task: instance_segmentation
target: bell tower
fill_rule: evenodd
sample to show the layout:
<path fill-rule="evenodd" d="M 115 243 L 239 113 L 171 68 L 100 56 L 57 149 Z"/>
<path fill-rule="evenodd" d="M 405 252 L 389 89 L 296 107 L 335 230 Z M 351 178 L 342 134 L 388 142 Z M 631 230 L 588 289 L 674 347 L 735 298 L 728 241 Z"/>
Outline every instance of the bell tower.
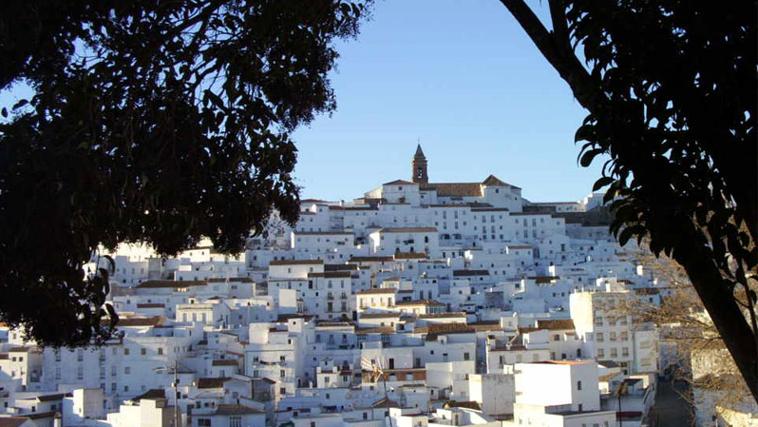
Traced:
<path fill-rule="evenodd" d="M 428 184 L 427 165 L 427 161 L 425 156 L 419 143 L 412 162 L 412 182 L 419 184 Z"/>

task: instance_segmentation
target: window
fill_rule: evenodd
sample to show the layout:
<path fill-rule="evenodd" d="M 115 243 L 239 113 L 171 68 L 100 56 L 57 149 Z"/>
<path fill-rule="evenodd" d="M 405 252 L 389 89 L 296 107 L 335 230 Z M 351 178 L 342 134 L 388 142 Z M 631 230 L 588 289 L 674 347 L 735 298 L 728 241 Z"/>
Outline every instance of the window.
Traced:
<path fill-rule="evenodd" d="M 146 356 L 146 350 L 145 348 L 141 348 L 140 350 L 140 354 L 144 356 L 145 354 Z"/>
<path fill-rule="evenodd" d="M 581 381 L 577 381 L 577 390 L 582 390 L 582 383 Z"/>
<path fill-rule="evenodd" d="M 466 351 L 463 355 L 464 361 L 466 361 L 470 360 L 470 354 L 467 352 Z"/>
<path fill-rule="evenodd" d="M 240 416 L 230 416 L 229 419 L 229 427 L 242 427 L 242 420 Z"/>
<path fill-rule="evenodd" d="M 211 420 L 209 419 L 200 418 L 199 420 L 198 418 L 198 426 L 201 427 L 212 427 Z"/>

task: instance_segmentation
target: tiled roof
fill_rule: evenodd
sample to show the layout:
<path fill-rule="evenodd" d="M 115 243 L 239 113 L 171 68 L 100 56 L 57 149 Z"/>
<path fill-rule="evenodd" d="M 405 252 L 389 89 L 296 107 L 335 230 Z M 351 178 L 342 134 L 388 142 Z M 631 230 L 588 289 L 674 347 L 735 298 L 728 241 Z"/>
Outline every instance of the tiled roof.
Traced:
<path fill-rule="evenodd" d="M 558 330 L 571 330 L 575 329 L 573 320 L 569 319 L 548 319 L 544 320 L 537 320 L 537 329 Z"/>
<path fill-rule="evenodd" d="M 277 266 L 282 265 L 319 265 L 324 263 L 323 260 L 318 259 L 316 260 L 274 260 L 270 261 L 269 265 L 273 265 Z"/>
<path fill-rule="evenodd" d="M 147 280 L 137 285 L 136 288 L 143 289 L 166 288 L 182 288 L 198 286 L 205 286 L 208 282 L 199 280 L 185 281 L 163 280 Z"/>
<path fill-rule="evenodd" d="M 26 417 L 0 417 L 0 427 L 18 427 L 30 420 L 30 418 Z"/>
<path fill-rule="evenodd" d="M 389 262 L 395 259 L 391 256 L 355 256 L 350 258 L 349 262 Z"/>
<path fill-rule="evenodd" d="M 314 316 L 312 315 L 300 314 L 296 313 L 294 314 L 280 314 L 277 318 L 277 322 L 282 323 L 282 322 L 286 322 L 292 319 L 305 319 L 303 320 L 308 321 L 314 318 Z"/>
<path fill-rule="evenodd" d="M 151 326 L 155 326 L 161 323 L 162 319 L 160 316 L 154 316 L 150 317 L 141 317 L 119 318 L 116 326 L 123 327 L 136 327 Z"/>
<path fill-rule="evenodd" d="M 229 380 L 229 378 L 198 378 L 196 382 L 197 388 L 201 389 L 218 388 L 222 388 L 225 382 Z"/>
<path fill-rule="evenodd" d="M 394 258 L 397 259 L 424 259 L 428 258 L 427 254 L 422 252 L 398 252 L 394 254 Z"/>
<path fill-rule="evenodd" d="M 352 273 L 349 271 L 326 271 L 322 273 L 308 273 L 308 277 L 321 278 L 350 278 Z"/>
<path fill-rule="evenodd" d="M 533 362 L 535 363 L 546 364 L 561 365 L 572 366 L 583 365 L 596 362 L 589 360 L 547 360 L 539 362 Z"/>
<path fill-rule="evenodd" d="M 317 328 L 322 327 L 353 327 L 353 324 L 349 321 L 322 320 L 317 320 L 316 325 Z"/>
<path fill-rule="evenodd" d="M 475 329 L 464 323 L 443 323 L 441 324 L 431 324 L 425 327 L 416 328 L 413 332 L 417 333 L 426 334 L 426 341 L 435 341 L 439 335 L 453 334 L 474 333 Z"/>
<path fill-rule="evenodd" d="M 249 407 L 241 405 L 235 404 L 219 404 L 216 408 L 214 415 L 234 415 L 257 414 L 263 414 L 263 412 L 259 410 Z"/>
<path fill-rule="evenodd" d="M 507 186 L 509 185 L 493 175 L 489 175 L 482 183 L 482 185 L 487 186 Z"/>
<path fill-rule="evenodd" d="M 391 318 L 399 318 L 401 314 L 397 313 L 365 313 L 365 312 L 359 314 L 359 319 L 370 319 Z"/>
<path fill-rule="evenodd" d="M 392 294 L 396 293 L 397 290 L 394 288 L 369 288 L 371 289 L 366 289 L 356 292 L 357 295 L 384 294 Z"/>
<path fill-rule="evenodd" d="M 400 407 L 400 405 L 396 402 L 392 400 L 386 398 L 382 398 L 371 405 L 372 408 L 383 408 Z"/>
<path fill-rule="evenodd" d="M 479 332 L 492 331 L 502 331 L 503 329 L 498 321 L 484 321 L 478 322 L 468 323 L 468 326 L 473 327 L 475 331 Z"/>
<path fill-rule="evenodd" d="M 444 313 L 422 314 L 418 316 L 420 319 L 441 318 L 466 317 L 466 313 L 464 312 L 448 312 Z"/>
<path fill-rule="evenodd" d="M 358 266 L 355 264 L 325 264 L 324 266 L 324 270 L 328 272 L 333 271 L 354 271 L 358 270 Z"/>
<path fill-rule="evenodd" d="M 472 212 L 510 212 L 510 209 L 503 207 L 498 208 L 492 207 L 481 207 L 477 208 L 471 208 Z"/>
<path fill-rule="evenodd" d="M 382 184 L 385 185 L 417 185 L 417 184 L 412 182 L 400 179 L 389 182 Z"/>
<path fill-rule="evenodd" d="M 481 407 L 478 402 L 474 401 L 460 401 L 450 400 L 444 404 L 444 408 L 455 408 L 455 407 L 471 409 L 476 410 L 481 410 Z"/>
<path fill-rule="evenodd" d="M 57 412 L 53 411 L 50 411 L 46 412 L 29 413 L 25 414 L 25 416 L 33 420 L 37 419 L 54 418 Z M 50 425 L 46 423 L 42 425 Z"/>
<path fill-rule="evenodd" d="M 412 306 L 416 305 L 431 306 L 445 306 L 445 304 L 432 300 L 427 299 L 423 300 L 401 301 L 395 303 L 396 306 Z"/>
<path fill-rule="evenodd" d="M 233 282 L 252 283 L 253 281 L 251 278 L 247 277 L 233 277 L 229 278 L 210 278 L 206 280 L 209 282 L 214 283 Z"/>
<path fill-rule="evenodd" d="M 353 235 L 353 233 L 352 232 L 340 231 L 317 231 L 313 232 L 309 231 L 308 232 L 304 231 L 295 231 L 294 234 L 297 235 L 301 235 L 305 236 L 312 235 L 316 236 L 325 235 Z"/>
<path fill-rule="evenodd" d="M 438 196 L 449 197 L 482 197 L 481 184 L 479 183 L 429 183 L 421 185 L 421 190 L 436 190 Z"/>
<path fill-rule="evenodd" d="M 455 277 L 474 276 L 488 276 L 490 271 L 486 270 L 472 270 L 462 269 L 460 270 L 454 270 L 453 273 L 454 278 Z"/>
<path fill-rule="evenodd" d="M 434 227 L 391 227 L 387 228 L 383 228 L 378 231 L 386 233 L 403 233 L 426 232 L 435 232 L 438 230 Z"/>
<path fill-rule="evenodd" d="M 477 209 L 481 209 L 494 208 L 490 203 L 476 202 L 464 202 L 466 203 L 442 204 L 430 204 L 429 207 L 436 208 L 467 208 L 467 207 L 472 209 L 472 211 Z"/>
<path fill-rule="evenodd" d="M 356 328 L 355 333 L 358 335 L 363 335 L 375 333 L 382 334 L 391 334 L 395 333 L 395 329 L 392 327 L 374 327 L 372 328 Z"/>
<path fill-rule="evenodd" d="M 41 395 L 37 396 L 37 400 L 41 402 L 44 402 L 61 400 L 65 397 L 65 393 L 57 393 L 53 394 Z"/>
<path fill-rule="evenodd" d="M 159 303 L 138 303 L 137 306 L 137 308 L 164 308 L 165 306 L 165 304 Z"/>
<path fill-rule="evenodd" d="M 136 402 L 142 399 L 149 399 L 153 400 L 158 399 L 165 399 L 166 397 L 164 389 L 151 389 L 140 395 L 129 400 Z"/>

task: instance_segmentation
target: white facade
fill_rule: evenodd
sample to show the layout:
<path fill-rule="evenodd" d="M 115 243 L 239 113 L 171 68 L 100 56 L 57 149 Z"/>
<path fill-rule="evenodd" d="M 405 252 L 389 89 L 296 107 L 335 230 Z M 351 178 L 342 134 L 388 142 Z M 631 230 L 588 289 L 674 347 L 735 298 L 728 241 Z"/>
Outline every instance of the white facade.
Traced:
<path fill-rule="evenodd" d="M 622 253 L 604 227 L 585 227 L 577 221 L 594 202 L 532 203 L 522 198 L 521 189 L 492 176 L 470 182 L 430 182 L 420 146 L 413 161 L 413 179 L 389 181 L 351 202 L 302 199 L 298 222 L 290 226 L 273 213 L 266 233 L 249 239 L 245 252 L 231 256 L 218 254 L 209 240 L 166 260 L 144 245 L 124 245 L 113 254 L 116 265 L 110 298 L 120 316 L 117 335 L 100 347 L 52 349 L 24 341 L 23 331 L 0 324 L 0 415 L 44 415 L 51 425 L 60 411 L 62 427 L 172 426 L 179 417 L 184 425 L 196 427 L 281 425 L 288 422 L 304 427 L 348 425 L 371 427 L 392 426 L 501 425 L 498 420 L 513 415 L 514 422 L 502 425 L 589 426 L 615 425 L 615 409 L 607 396 L 620 384 L 628 384 L 633 391 L 622 404 L 638 408 L 643 420 L 653 400 L 658 364 L 657 331 L 620 310 L 624 303 L 663 294 L 653 274 L 640 274 L 629 247 Z M 596 361 L 602 361 L 604 380 L 600 382 Z"/>

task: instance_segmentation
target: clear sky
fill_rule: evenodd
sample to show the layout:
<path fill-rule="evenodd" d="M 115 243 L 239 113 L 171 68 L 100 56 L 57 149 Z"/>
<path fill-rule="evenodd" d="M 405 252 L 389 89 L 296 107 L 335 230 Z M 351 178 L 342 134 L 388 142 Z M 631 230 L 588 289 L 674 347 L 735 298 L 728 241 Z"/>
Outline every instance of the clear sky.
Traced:
<path fill-rule="evenodd" d="M 333 115 L 321 115 L 308 126 L 298 129 L 294 136 L 299 152 L 295 181 L 303 188 L 301 196 L 334 200 L 350 200 L 383 183 L 399 178 L 410 179 L 410 163 L 419 138 L 429 163 L 429 177 L 432 182 L 477 182 L 492 174 L 523 189 L 523 196 L 532 201 L 560 201 L 577 200 L 589 193 L 601 170 L 598 160 L 589 168 L 581 168 L 577 162 L 578 146 L 573 143 L 573 136 L 585 115 L 566 85 L 541 55 L 502 4 L 496 0 L 376 0 L 372 19 L 364 23 L 357 39 L 338 43 L 341 56 L 331 78 L 338 106 Z M 29 94 L 27 89 L 18 87 L 0 94 L 3 103 Z M 547 1 L 529 1 L 530 7 L 545 8 Z"/>
<path fill-rule="evenodd" d="M 574 134 L 585 114 L 566 85 L 541 55 L 502 4 L 496 0 L 377 0 L 372 20 L 364 23 L 358 39 L 339 44 L 340 60 L 331 78 L 339 106 L 332 116 L 320 116 L 310 125 L 295 132 L 300 156 L 296 170 L 297 183 L 303 187 L 302 196 L 336 200 L 349 200 L 382 183 L 399 178 L 410 179 L 410 163 L 419 137 L 429 163 L 429 179 L 435 182 L 456 181 L 477 182 L 491 173 L 505 181 L 523 188 L 524 197 L 536 201 L 577 200 L 589 193 L 599 173 L 599 165 L 582 169 L 577 162 L 578 146 L 573 143 Z M 532 1 L 532 7 L 545 6 L 546 2 Z"/>

